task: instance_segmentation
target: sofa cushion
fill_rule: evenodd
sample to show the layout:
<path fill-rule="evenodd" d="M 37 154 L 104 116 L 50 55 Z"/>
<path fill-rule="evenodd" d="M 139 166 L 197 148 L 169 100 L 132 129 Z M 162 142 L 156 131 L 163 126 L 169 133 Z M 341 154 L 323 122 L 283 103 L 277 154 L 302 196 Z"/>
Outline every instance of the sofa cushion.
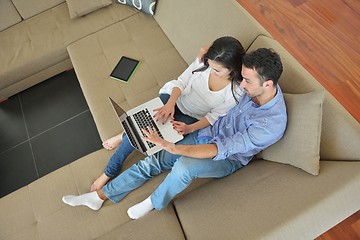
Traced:
<path fill-rule="evenodd" d="M 54 240 L 71 239 L 94 239 L 123 225 L 127 225 L 131 221 L 126 212 L 128 208 L 148 197 L 163 180 L 166 174 L 161 174 L 131 193 L 118 204 L 114 204 L 110 201 L 105 202 L 102 208 L 98 211 L 93 211 L 86 207 L 70 207 L 62 202 L 62 196 L 69 194 L 82 194 L 88 192 L 91 184 L 102 172 L 113 152 L 101 149 L 75 161 L 2 198 L 0 206 L 0 212 L 8 217 L 0 219 L 0 239 L 50 239 Z M 119 236 L 125 238 L 131 235 L 139 236 L 149 234 L 154 237 L 148 239 L 160 239 L 155 236 L 170 236 L 173 232 L 175 239 L 184 239 L 182 232 L 175 213 L 171 205 L 161 212 L 155 211 L 147 217 L 135 224 L 131 224 L 127 227 L 121 228 L 124 232 Z M 135 151 L 124 163 L 123 170 L 139 160 L 143 155 Z M 162 222 L 162 233 L 154 231 L 149 227 L 144 226 L 150 222 Z M 135 232 L 139 228 L 144 228 L 142 232 Z M 111 232 L 108 236 L 113 236 Z"/>
<path fill-rule="evenodd" d="M 356 121 L 333 96 L 326 92 L 323 107 L 323 115 L 320 148 L 320 159 L 329 160 L 337 160 L 341 161 L 346 160 L 360 160 L 360 153 L 359 149 L 360 143 L 360 128 L 359 122 Z M 279 53 L 282 59 L 284 67 L 284 70 L 280 79 L 279 83 L 284 93 L 307 93 L 315 91 L 321 91 L 325 88 L 299 64 L 278 42 L 270 38 L 263 36 L 259 36 L 251 46 L 250 51 L 261 47 L 272 48 Z"/>
<path fill-rule="evenodd" d="M 115 239 L 120 240 L 136 239 L 157 240 L 165 239 L 178 240 L 184 240 L 185 238 L 175 212 L 172 205 L 171 205 L 159 211 L 153 211 L 141 218 L 135 221 L 131 221 L 110 231 L 97 239 L 98 240 L 111 240 Z"/>
<path fill-rule="evenodd" d="M 76 73 L 100 135 L 103 140 L 104 140 L 120 132 L 120 124 L 109 102 L 108 97 L 112 98 L 122 107 L 127 110 L 153 98 L 159 95 L 159 89 L 168 81 L 177 78 L 187 66 L 179 54 L 164 34 L 157 23 L 151 18 L 144 14 L 139 13 L 82 39 L 72 44 L 67 48 Z M 119 60 L 121 56 L 125 56 L 140 60 L 141 64 L 132 78 L 131 83 L 125 83 L 112 79 L 109 75 Z M 123 8 L 120 4 L 113 4 Z"/>
<path fill-rule="evenodd" d="M 321 174 L 315 177 L 297 168 L 282 164 L 261 160 L 255 160 L 235 173 L 225 178 L 215 180 L 191 192 L 175 201 L 175 208 L 187 239 L 205 240 L 210 239 L 314 239 L 318 236 L 360 209 L 360 162 L 320 161 L 321 169 Z"/>
<path fill-rule="evenodd" d="M 27 19 L 52 8 L 66 1 L 64 0 L 45 0 L 47 1 L 41 0 L 12 0 L 12 1 L 20 14 L 23 18 L 23 19 Z"/>
<path fill-rule="evenodd" d="M 11 1 L 12 0 L 3 0 L 1 1 L 0 2 L 0 31 L 1 31 L 20 22 L 22 19 L 15 7 Z"/>
<path fill-rule="evenodd" d="M 68 8 L 65 2 L 60 5 L 17 24 L 16 27 L 12 27 L 0 32 L 0 64 L 2 67 L 0 70 L 0 95 L 3 97 L 8 97 L 12 95 L 2 95 L 2 89 L 10 89 L 17 84 L 27 78 L 69 59 L 66 46 L 75 41 L 114 23 L 126 18 L 136 13 L 136 10 L 114 4 L 80 18 L 70 20 Z M 48 78 L 39 78 L 38 82 Z"/>
<path fill-rule="evenodd" d="M 1 197 L 0 211 L 3 217 L 0 218 L 0 239 L 8 239 L 10 236 L 20 232 L 24 229 L 31 228 L 36 230 L 36 224 L 37 222 L 33 210 L 31 206 L 31 201 L 28 186 L 22 188 L 2 198 Z"/>
<path fill-rule="evenodd" d="M 284 98 L 286 103 L 288 119 L 287 126 L 284 136 L 279 141 L 263 151 L 263 157 L 264 159 L 281 163 L 285 163 L 300 168 L 309 173 L 315 175 L 319 174 L 320 144 L 322 117 L 322 107 L 324 96 L 324 91 L 305 94 L 284 94 Z"/>
<path fill-rule="evenodd" d="M 137 9 L 149 15 L 154 15 L 155 10 L 156 6 L 156 0 L 142 0 L 138 1 L 126 0 L 117 0 L 117 2 L 123 4 L 128 5 Z"/>
<path fill-rule="evenodd" d="M 72 19 L 83 16 L 99 9 L 107 6 L 111 4 L 112 4 L 112 0 L 94 0 L 90 1 L 86 0 L 66 0 L 69 10 L 70 18 Z"/>

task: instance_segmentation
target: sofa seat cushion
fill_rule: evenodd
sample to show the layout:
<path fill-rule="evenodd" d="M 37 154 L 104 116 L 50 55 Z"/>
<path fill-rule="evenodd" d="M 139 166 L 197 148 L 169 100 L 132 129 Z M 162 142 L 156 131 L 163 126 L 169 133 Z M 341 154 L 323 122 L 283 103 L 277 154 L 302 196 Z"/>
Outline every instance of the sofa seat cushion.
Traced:
<path fill-rule="evenodd" d="M 142 13 L 138 13 L 124 20 L 99 31 L 84 38 L 68 46 L 68 51 L 83 92 L 95 121 L 97 128 L 102 139 L 104 140 L 120 132 L 120 124 L 109 102 L 108 97 L 110 97 L 123 108 L 127 110 L 153 98 L 159 95 L 159 90 L 166 82 L 176 78 L 186 69 L 187 65 L 184 61 L 153 18 Z M 140 60 L 140 64 L 136 72 L 129 83 L 124 83 L 113 79 L 109 76 L 115 66 L 118 62 L 122 55 L 135 59 Z M 118 6 L 127 7 L 120 4 L 112 4 Z"/>
<path fill-rule="evenodd" d="M 16 7 L 18 12 L 19 12 L 23 19 L 28 19 L 43 12 L 63 3 L 66 0 L 49 0 L 45 1 L 41 0 L 12 0 L 12 1 Z"/>
<path fill-rule="evenodd" d="M 18 23 L 22 20 L 21 16 L 19 14 L 16 9 L 11 0 L 4 0 L 0 1 L 0 31 L 1 31 Z"/>
<path fill-rule="evenodd" d="M 69 14 L 66 3 L 60 5 L 40 14 L 35 16 L 1 32 L 0 33 L 0 65 L 2 66 L 0 70 L 0 89 L 13 85 L 22 80 L 69 58 L 66 48 L 67 45 L 83 37 L 122 19 L 126 18 L 137 12 L 133 10 L 116 4 L 100 10 L 86 16 L 84 18 L 71 20 Z"/>
<path fill-rule="evenodd" d="M 62 239 L 71 239 L 69 231 L 78 228 L 81 230 L 89 223 L 81 221 L 75 222 L 83 217 L 85 213 L 80 209 L 72 209 L 73 211 L 66 210 L 64 205 L 61 200 L 62 196 L 66 193 L 75 193 L 79 191 L 76 185 L 73 170 L 71 165 L 67 165 L 12 193 L 6 196 L 1 199 L 0 210 L 3 213 L 8 215 L 7 219 L 2 219 L 0 226 L 0 239 L 22 239 L 20 236 L 30 233 L 35 233 L 36 238 L 23 238 L 26 239 L 51 239 L 55 238 Z M 102 150 L 98 151 L 79 160 L 84 163 L 81 173 L 87 174 L 90 179 L 100 173 L 94 173 L 104 166 L 102 159 L 109 157 L 109 152 Z M 67 230 L 59 233 L 57 230 L 52 233 L 53 228 Z M 57 225 L 52 226 L 48 224 L 57 220 Z"/>
<path fill-rule="evenodd" d="M 165 177 L 165 173 L 156 177 L 128 195 L 120 202 L 115 204 L 107 200 L 99 211 L 94 211 L 84 206 L 78 207 L 71 207 L 63 203 L 61 199 L 63 195 L 73 194 L 76 195 L 87 193 L 93 181 L 101 174 L 112 153 L 103 149 L 86 156 L 62 168 L 31 184 L 30 189 L 31 201 L 37 222 L 37 229 L 40 239 L 95 239 L 121 226 L 126 225 L 132 221 L 127 214 L 127 209 L 137 203 L 149 196 Z M 175 214 L 170 209 L 164 211 L 165 216 L 160 216 L 160 219 L 171 219 L 168 226 L 170 230 L 178 231 L 179 225 L 174 224 Z M 131 165 L 141 159 L 142 155 L 138 153 L 133 153 L 124 164 L 123 170 Z M 150 217 L 148 221 L 153 221 Z"/>
<path fill-rule="evenodd" d="M 88 192 L 91 184 L 102 172 L 112 152 L 102 149 L 86 156 L 45 176 L 23 188 L 12 193 L 6 196 L 1 199 L 0 209 L 2 213 L 9 217 L 1 219 L 0 232 L 0 239 L 7 239 L 11 238 L 18 239 L 25 234 L 30 233 L 40 239 L 94 239 L 121 225 L 128 223 L 132 220 L 127 216 L 126 211 L 129 207 L 142 200 L 148 196 L 165 176 L 160 176 L 148 184 L 140 191 L 135 191 L 127 196 L 120 204 L 113 204 L 109 201 L 104 204 L 103 208 L 98 211 L 93 211 L 85 207 L 72 207 L 65 205 L 62 201 L 62 196 L 69 194 L 82 194 Z M 124 167 L 125 168 L 140 159 L 140 154 L 133 154 L 129 159 Z"/>
<path fill-rule="evenodd" d="M 97 239 L 98 240 L 114 240 L 112 239 L 123 240 L 133 239 L 135 240 L 139 239 L 154 240 L 168 239 L 175 240 L 185 240 L 185 238 L 175 212 L 172 205 L 169 206 L 160 211 L 153 211 L 141 218 L 135 221 L 131 221 L 112 230 Z"/>
<path fill-rule="evenodd" d="M 36 232 L 36 224 L 37 222 L 30 204 L 30 194 L 27 186 L 26 186 L 14 192 L 2 198 L 1 197 L 0 211 L 4 217 L 0 218 L 0 239 L 7 239 L 11 236 L 20 236 L 24 234 L 24 232 Z M 20 239 L 22 238 L 16 237 L 12 237 L 15 239 Z M 30 236 L 34 236 L 34 234 L 30 234 Z"/>
<path fill-rule="evenodd" d="M 78 207 L 70 207 L 62 202 L 62 196 L 70 194 L 77 195 L 87 193 L 94 180 L 101 174 L 113 152 L 102 149 L 77 160 L 4 197 L 0 201 L 0 212 L 8 217 L 0 219 L 0 239 L 77 239 L 81 240 L 98 238 L 103 235 L 102 239 L 110 239 L 120 233 L 116 238 L 125 239 L 131 237 L 138 240 L 147 235 L 149 239 L 184 239 L 183 235 L 172 204 L 161 211 L 154 211 L 147 216 L 138 221 L 132 221 L 127 214 L 127 209 L 148 197 L 164 179 L 167 173 L 160 174 L 126 196 L 121 202 L 114 204 L 107 200 L 99 211 L 94 211 L 84 206 Z M 143 158 L 142 154 L 134 151 L 123 165 L 122 171 Z M 204 180 L 194 181 L 191 185 L 180 197 L 210 181 L 204 178 Z"/>
<path fill-rule="evenodd" d="M 360 209 L 360 162 L 320 161 L 321 173 L 315 177 L 299 169 L 287 165 L 261 160 L 256 160 L 237 172 L 225 178 L 213 181 L 205 185 L 175 201 L 176 210 L 185 234 L 190 239 L 313 239 L 330 228 Z"/>

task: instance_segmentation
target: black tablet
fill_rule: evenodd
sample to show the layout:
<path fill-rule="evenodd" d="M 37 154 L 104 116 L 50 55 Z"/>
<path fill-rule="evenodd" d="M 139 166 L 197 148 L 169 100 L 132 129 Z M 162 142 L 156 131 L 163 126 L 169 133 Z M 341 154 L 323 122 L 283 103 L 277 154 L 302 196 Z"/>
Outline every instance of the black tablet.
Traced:
<path fill-rule="evenodd" d="M 110 77 L 123 82 L 129 82 L 131 78 L 135 72 L 140 63 L 140 61 L 133 59 L 128 57 L 122 56 L 112 72 L 111 71 Z"/>

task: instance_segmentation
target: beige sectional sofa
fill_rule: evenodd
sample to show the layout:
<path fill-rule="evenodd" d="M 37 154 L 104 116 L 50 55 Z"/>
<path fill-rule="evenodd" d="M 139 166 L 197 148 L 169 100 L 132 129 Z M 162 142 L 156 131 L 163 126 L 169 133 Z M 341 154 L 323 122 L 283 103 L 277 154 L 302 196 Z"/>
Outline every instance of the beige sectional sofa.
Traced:
<path fill-rule="evenodd" d="M 0 239 L 313 239 L 360 209 L 360 130 L 359 123 L 277 42 L 234 0 L 200 0 L 196 1 L 158 0 L 155 17 L 151 17 L 126 6 L 114 4 L 91 13 L 80 19 L 66 20 L 70 25 L 82 20 L 89 31 L 62 42 L 64 48 L 58 63 L 52 62 L 53 67 L 63 61 L 68 62 L 67 67 L 74 67 L 102 140 L 120 132 L 120 127 L 107 98 L 111 97 L 122 106 L 128 109 L 156 96 L 160 87 L 166 82 L 177 77 L 195 57 L 200 46 L 211 42 L 219 36 L 232 35 L 239 39 L 249 51 L 260 47 L 273 48 L 279 53 L 284 64 L 284 71 L 280 83 L 286 98 L 289 116 L 289 122 L 284 138 L 257 156 L 249 165 L 230 176 L 222 179 L 203 179 L 195 181 L 164 210 L 154 211 L 135 221 L 129 220 L 126 211 L 129 207 L 149 196 L 167 174 L 161 174 L 134 191 L 117 204 L 107 201 L 100 210 L 95 212 L 85 207 L 70 207 L 62 203 L 61 197 L 66 194 L 81 194 L 87 192 L 92 182 L 102 171 L 112 153 L 103 149 L 90 154 L 0 199 Z M 142 63 L 130 83 L 125 84 L 109 78 L 109 74 L 122 55 L 139 59 Z M 7 88 L 17 89 L 3 83 L 4 77 L 23 68 L 27 74 L 10 80 L 20 85 L 34 75 L 47 77 L 58 72 L 48 70 L 49 65 L 30 74 L 31 64 L 15 63 L 6 63 L 9 69 L 1 69 L 1 92 L 5 94 Z M 33 16 L 0 32 L 0 42 L 19 28 L 28 27 L 27 22 L 35 21 Z M 65 15 L 66 2 L 35 16 L 39 21 L 49 12 L 64 8 L 61 17 Z M 135 152 L 124 165 L 124 169 L 143 157 Z M 108 16 L 111 20 L 107 26 L 98 23 L 94 18 L 105 20 Z M 4 66 L 6 59 L 1 55 L 0 61 Z M 18 49 L 7 41 L 7 46 Z M 109 17 L 109 11 L 117 18 Z M 321 92 L 325 92 L 324 102 Z"/>
<path fill-rule="evenodd" d="M 1 23 L 0 24 L 0 65 L 2 66 L 0 70 L 0 100 L 6 98 L 64 71 L 71 69 L 72 65 L 66 47 L 70 44 L 88 35 L 104 28 L 114 23 L 122 20 L 138 12 L 133 8 L 118 4 L 112 4 L 107 7 L 102 8 L 82 17 L 71 19 L 69 15 L 69 11 L 67 3 L 63 0 L 53 0 L 49 1 L 39 0 L 2 0 L 0 8 Z"/>

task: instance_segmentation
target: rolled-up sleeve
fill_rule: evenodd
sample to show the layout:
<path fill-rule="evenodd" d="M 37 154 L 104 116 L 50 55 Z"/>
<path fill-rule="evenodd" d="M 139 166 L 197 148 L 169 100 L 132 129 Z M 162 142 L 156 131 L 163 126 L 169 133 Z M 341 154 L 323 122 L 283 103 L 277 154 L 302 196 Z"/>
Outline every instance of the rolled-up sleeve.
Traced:
<path fill-rule="evenodd" d="M 246 134 L 236 133 L 236 134 L 230 137 L 223 138 L 219 138 L 217 137 L 211 140 L 209 143 L 214 143 L 217 145 L 218 151 L 217 155 L 214 158 L 214 160 L 222 160 L 226 159 L 235 154 L 240 153 L 245 154 L 248 152 L 252 152 L 255 146 Z"/>
<path fill-rule="evenodd" d="M 266 121 L 270 119 L 266 119 L 257 120 L 253 121 L 250 127 L 246 131 L 242 132 L 237 132 L 233 135 L 225 138 L 217 137 L 213 138 L 209 143 L 216 143 L 218 150 L 218 154 L 214 158 L 214 160 L 222 160 L 233 156 L 237 159 L 236 155 L 240 155 L 243 157 L 251 157 L 258 153 L 280 139 L 283 134 L 285 129 L 284 124 L 277 124 L 271 120 L 270 124 Z"/>

